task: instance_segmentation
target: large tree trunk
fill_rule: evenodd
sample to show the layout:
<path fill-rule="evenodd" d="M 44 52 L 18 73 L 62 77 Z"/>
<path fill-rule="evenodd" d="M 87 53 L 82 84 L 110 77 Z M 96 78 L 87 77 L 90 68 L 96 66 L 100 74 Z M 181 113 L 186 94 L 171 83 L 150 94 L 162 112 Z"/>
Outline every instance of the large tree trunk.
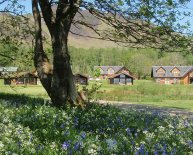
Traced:
<path fill-rule="evenodd" d="M 53 62 L 53 73 L 51 89 L 51 93 L 50 97 L 51 97 L 53 103 L 58 103 L 56 104 L 60 106 L 62 105 L 68 101 L 71 103 L 75 103 L 76 100 L 78 95 L 77 94 L 76 88 L 75 86 L 74 77 L 72 73 L 70 61 L 70 56 L 68 52 L 67 37 L 68 39 L 68 30 L 65 29 L 66 27 L 60 23 L 57 25 L 53 35 L 52 44 L 54 57 Z"/>
<path fill-rule="evenodd" d="M 80 102 L 80 98 L 83 99 L 82 95 L 78 95 L 74 80 L 74 77 L 71 69 L 70 58 L 68 51 L 68 46 L 67 41 L 68 35 L 72 21 L 77 10 L 78 9 L 74 9 L 72 1 L 59 1 L 58 7 L 56 13 L 56 18 L 53 20 L 54 17 L 51 9 L 51 5 L 48 0 L 32 0 L 33 16 L 34 14 L 36 33 L 36 40 L 34 52 L 35 53 L 34 58 L 34 63 L 43 86 L 46 90 L 51 99 L 53 105 L 58 107 L 65 106 L 67 102 L 74 104 Z M 53 53 L 53 65 L 51 65 L 48 58 L 45 53 L 43 48 L 42 35 L 41 22 L 41 18 L 38 6 L 38 2 L 39 3 L 43 16 L 45 22 L 47 26 L 51 36 L 52 45 Z M 65 4 L 70 2 L 70 5 Z"/>

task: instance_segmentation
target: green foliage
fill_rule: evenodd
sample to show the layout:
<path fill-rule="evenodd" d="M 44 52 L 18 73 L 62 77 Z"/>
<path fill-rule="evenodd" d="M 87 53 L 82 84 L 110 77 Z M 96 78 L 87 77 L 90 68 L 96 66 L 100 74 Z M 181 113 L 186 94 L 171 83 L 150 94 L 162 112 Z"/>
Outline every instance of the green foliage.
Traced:
<path fill-rule="evenodd" d="M 192 119 L 177 117 L 172 117 L 166 114 L 155 112 L 137 111 L 133 109 L 127 110 L 123 110 L 108 106 L 104 106 L 91 104 L 84 110 L 76 108 L 70 108 L 65 111 L 61 109 L 55 108 L 49 105 L 43 105 L 42 99 L 34 99 L 24 96 L 0 94 L 0 128 L 1 132 L 0 149 L 0 154 L 61 154 L 59 155 L 73 154 L 77 155 L 84 154 L 144 154 L 148 152 L 148 154 L 154 154 L 155 152 L 158 154 L 177 154 L 184 155 L 193 153 L 193 128 Z"/>
<path fill-rule="evenodd" d="M 1 44 L 0 43 L 0 66 L 14 66 L 19 67 L 20 70 L 27 71 L 32 71 L 34 69 L 33 62 L 33 54 L 32 49 L 21 44 L 16 44 L 13 42 L 9 42 L 5 43 L 5 42 Z M 6 56 L 2 56 L 1 54 L 5 55 Z"/>
<path fill-rule="evenodd" d="M 93 73 L 94 77 L 99 77 L 101 73 L 99 68 L 96 68 Z"/>
<path fill-rule="evenodd" d="M 83 93 L 84 91 L 87 97 L 88 101 L 89 104 L 92 100 L 92 102 L 97 100 L 97 91 L 101 88 L 102 84 L 98 82 L 95 82 L 87 86 L 82 86 Z"/>

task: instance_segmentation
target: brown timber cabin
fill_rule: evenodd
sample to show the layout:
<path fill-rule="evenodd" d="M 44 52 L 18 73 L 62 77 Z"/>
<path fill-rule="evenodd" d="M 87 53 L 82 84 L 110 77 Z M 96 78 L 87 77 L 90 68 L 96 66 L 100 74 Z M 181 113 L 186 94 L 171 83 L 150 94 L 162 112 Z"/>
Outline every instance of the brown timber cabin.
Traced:
<path fill-rule="evenodd" d="M 126 72 L 120 72 L 122 73 L 115 74 L 111 76 L 107 79 L 109 79 L 109 84 L 120 84 L 129 85 L 133 85 L 133 83 L 134 77 L 129 74 Z"/>
<path fill-rule="evenodd" d="M 88 83 L 88 77 L 82 74 L 78 73 L 74 75 L 76 84 L 78 84 L 87 85 Z"/>
<path fill-rule="evenodd" d="M 117 74 L 122 72 L 126 72 L 131 75 L 133 74 L 125 67 L 123 66 L 96 66 L 95 65 L 94 70 L 99 69 L 100 71 L 100 77 L 103 79 L 105 79 L 112 75 Z"/>
<path fill-rule="evenodd" d="M 193 84 L 193 66 L 153 66 L 151 75 L 157 83 L 164 84 Z"/>
<path fill-rule="evenodd" d="M 18 73 L 6 75 L 3 76 L 5 86 L 6 85 L 37 85 L 37 81 L 38 77 L 36 73 L 34 72 L 21 72 L 19 73 Z"/>

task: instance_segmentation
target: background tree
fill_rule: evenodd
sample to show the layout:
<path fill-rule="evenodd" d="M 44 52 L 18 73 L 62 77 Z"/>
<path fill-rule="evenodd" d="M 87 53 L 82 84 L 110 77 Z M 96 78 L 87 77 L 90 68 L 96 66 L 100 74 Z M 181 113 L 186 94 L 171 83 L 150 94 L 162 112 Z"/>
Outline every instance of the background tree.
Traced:
<path fill-rule="evenodd" d="M 93 73 L 94 77 L 99 77 L 101 74 L 100 69 L 98 68 L 96 68 Z"/>
<path fill-rule="evenodd" d="M 152 59 L 149 57 L 143 54 L 137 54 L 133 56 L 128 60 L 128 67 L 129 65 L 131 70 L 138 78 L 139 79 L 144 78 L 145 80 L 146 76 L 150 76 L 151 71 L 151 67 L 155 64 L 154 63 L 153 59 Z"/>
<path fill-rule="evenodd" d="M 32 67 L 32 43 L 34 30 L 32 26 L 33 25 L 29 23 L 29 17 L 25 12 L 25 7 L 19 3 L 18 2 L 17 0 L 12 1 L 4 0 L 0 0 L 0 26 L 1 24 L 0 31 L 0 65 L 3 66 L 9 66 L 16 65 L 22 69 L 31 69 L 35 67 Z M 26 45 L 28 46 L 26 49 Z"/>

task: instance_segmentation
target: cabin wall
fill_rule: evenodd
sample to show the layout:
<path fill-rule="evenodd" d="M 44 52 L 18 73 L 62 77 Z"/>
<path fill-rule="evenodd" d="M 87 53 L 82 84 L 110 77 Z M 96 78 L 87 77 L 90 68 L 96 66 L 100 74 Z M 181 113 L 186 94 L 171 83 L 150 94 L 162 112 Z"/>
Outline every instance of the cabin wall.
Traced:
<path fill-rule="evenodd" d="M 112 84 L 122 84 L 129 85 L 133 85 L 133 78 L 127 76 L 123 77 L 117 76 L 118 77 L 111 78 L 109 79 L 109 83 Z"/>
<path fill-rule="evenodd" d="M 16 78 L 8 79 L 4 79 L 4 84 L 7 85 L 37 85 L 37 78 L 31 78 L 33 77 L 27 78 L 22 78 L 24 77 L 20 78 Z"/>
<path fill-rule="evenodd" d="M 182 83 L 182 82 L 181 78 L 177 78 L 173 77 L 171 78 L 155 78 L 156 83 L 163 84 L 178 84 Z"/>
<path fill-rule="evenodd" d="M 185 84 L 189 84 L 189 75 L 188 74 L 182 79 L 182 83 Z"/>

